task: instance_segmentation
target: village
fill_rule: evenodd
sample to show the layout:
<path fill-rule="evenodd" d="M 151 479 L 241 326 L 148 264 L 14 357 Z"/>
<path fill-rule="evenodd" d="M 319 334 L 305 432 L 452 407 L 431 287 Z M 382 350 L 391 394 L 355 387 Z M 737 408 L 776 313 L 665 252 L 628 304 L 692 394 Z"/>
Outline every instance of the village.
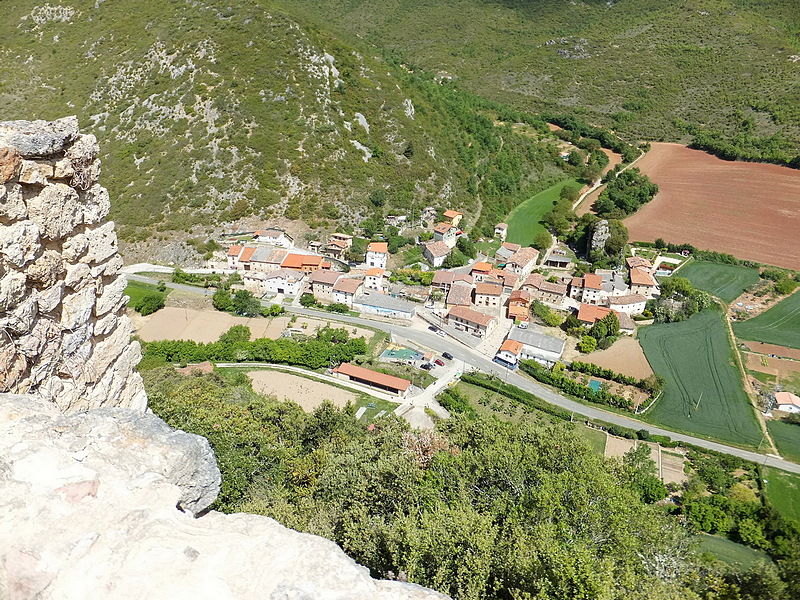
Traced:
<path fill-rule="evenodd" d="M 333 232 L 326 242 L 310 241 L 301 249 L 285 231 L 273 227 L 238 237 L 236 243 L 228 247 L 224 262 L 212 260 L 208 266 L 233 270 L 241 275 L 241 286 L 259 298 L 279 305 L 308 306 L 311 300 L 317 307 L 333 305 L 367 318 L 405 323 L 412 327 L 424 328 L 475 349 L 501 366 L 514 370 L 525 360 L 533 360 L 549 368 L 560 362 L 570 364 L 588 349 L 581 343 L 596 324 L 613 314 L 614 328 L 611 344 L 619 336 L 635 336 L 637 322 L 652 323 L 646 311 L 647 301 L 660 295 L 656 275 L 668 272 L 680 261 L 672 258 L 633 256 L 626 258 L 626 270 L 599 269 L 590 274 L 569 249 L 555 241 L 545 252 L 506 241 L 508 226 L 500 222 L 494 229 L 496 251 L 490 256 L 479 253 L 464 266 L 448 269 L 442 268 L 446 259 L 465 235 L 461 225 L 464 214 L 450 209 L 439 213 L 431 208 L 426 210 L 428 235 L 417 235 L 416 241 L 426 262 L 411 265 L 416 280 L 395 276 L 389 268 L 391 257 L 387 241 L 367 241 L 362 260 L 353 261 L 354 235 Z M 428 371 L 444 365 L 442 358 L 413 352 L 414 358 L 395 359 Z M 403 226 L 404 217 L 389 217 L 392 226 Z M 395 391 L 402 396 L 406 389 L 400 384 Z M 409 273 L 406 265 L 396 273 Z"/>

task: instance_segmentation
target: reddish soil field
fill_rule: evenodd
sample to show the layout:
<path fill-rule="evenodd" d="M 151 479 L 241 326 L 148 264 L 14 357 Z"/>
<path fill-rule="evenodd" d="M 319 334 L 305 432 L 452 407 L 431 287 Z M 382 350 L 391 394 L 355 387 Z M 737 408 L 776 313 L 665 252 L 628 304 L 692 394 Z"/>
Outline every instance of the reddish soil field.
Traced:
<path fill-rule="evenodd" d="M 766 357 L 767 366 L 763 365 L 762 359 L 761 355 L 746 352 L 746 367 L 751 370 L 778 376 L 787 374 L 800 372 L 800 362 L 786 359 Z"/>
<path fill-rule="evenodd" d="M 608 349 L 594 352 L 587 355 L 579 356 L 575 359 L 583 362 L 592 363 L 604 368 L 610 369 L 622 374 L 642 379 L 652 375 L 653 371 L 644 354 L 638 340 L 624 335 Z"/>
<path fill-rule="evenodd" d="M 774 354 L 778 357 L 794 359 L 800 361 L 800 349 L 794 349 L 786 347 L 770 344 L 754 341 L 745 341 L 743 342 L 751 351 L 764 354 Z"/>
<path fill-rule="evenodd" d="M 652 241 L 659 237 L 674 243 L 689 243 L 699 248 L 729 253 L 741 259 L 748 259 L 800 271 L 800 185 L 800 171 L 769 164 L 725 161 L 706 153 L 677 144 L 653 143 L 651 151 L 635 165 L 660 187 L 656 197 L 633 216 L 625 220 L 631 240 Z"/>

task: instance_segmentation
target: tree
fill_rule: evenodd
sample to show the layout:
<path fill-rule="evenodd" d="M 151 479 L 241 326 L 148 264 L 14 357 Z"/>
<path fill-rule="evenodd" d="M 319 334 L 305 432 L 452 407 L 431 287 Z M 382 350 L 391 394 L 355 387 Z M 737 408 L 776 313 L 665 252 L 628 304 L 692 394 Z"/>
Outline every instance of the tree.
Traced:
<path fill-rule="evenodd" d="M 568 202 L 570 206 L 576 202 L 580 195 L 580 189 L 574 186 L 566 185 L 561 188 L 559 195 L 560 199 Z"/>
<path fill-rule="evenodd" d="M 250 340 L 251 334 L 251 330 L 246 325 L 234 325 L 227 331 L 221 334 L 218 341 L 223 344 L 230 344 L 232 345 L 241 342 L 246 342 Z"/>
<path fill-rule="evenodd" d="M 232 301 L 230 292 L 226 289 L 219 287 L 212 297 L 212 304 L 214 308 L 220 311 L 228 311 L 231 309 Z"/>
<path fill-rule="evenodd" d="M 261 306 L 259 301 L 253 297 L 252 293 L 246 290 L 238 290 L 234 295 L 231 304 L 231 308 L 234 313 L 241 316 L 247 316 L 249 317 L 256 316 L 261 314 Z"/>
<path fill-rule="evenodd" d="M 159 281 L 157 285 L 157 291 L 160 292 L 166 292 L 166 285 L 164 281 Z"/>
<path fill-rule="evenodd" d="M 386 202 L 386 191 L 382 188 L 377 188 L 370 193 L 369 200 L 376 208 L 380 208 L 384 206 Z"/>
<path fill-rule="evenodd" d="M 591 353 L 596 349 L 597 345 L 597 340 L 593 337 L 588 335 L 584 335 L 578 345 L 579 351 L 583 353 Z"/>
<path fill-rule="evenodd" d="M 165 303 L 163 295 L 154 293 L 144 295 L 137 303 L 134 308 L 139 313 L 144 316 L 151 314 L 163 308 Z"/>
<path fill-rule="evenodd" d="M 473 243 L 467 237 L 463 236 L 458 239 L 457 243 L 457 247 L 460 252 L 467 257 L 473 259 L 477 256 L 477 252 L 475 248 Z"/>
<path fill-rule="evenodd" d="M 540 231 L 534 238 L 532 246 L 541 252 L 545 252 L 550 246 L 552 242 L 552 238 L 550 234 L 546 231 Z"/>
<path fill-rule="evenodd" d="M 317 303 L 317 301 L 313 294 L 309 293 L 303 293 L 300 298 L 300 302 L 301 306 L 307 308 L 315 306 Z"/>
<path fill-rule="evenodd" d="M 445 258 L 442 265 L 445 269 L 455 268 L 463 266 L 468 262 L 467 258 L 461 251 L 457 249 L 453 249 Z"/>

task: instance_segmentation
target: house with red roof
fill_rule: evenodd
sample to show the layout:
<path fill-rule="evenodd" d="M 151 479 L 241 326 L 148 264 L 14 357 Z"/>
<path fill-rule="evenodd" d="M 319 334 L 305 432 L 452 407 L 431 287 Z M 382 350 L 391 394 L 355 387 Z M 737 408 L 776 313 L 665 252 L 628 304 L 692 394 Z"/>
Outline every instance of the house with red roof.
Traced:
<path fill-rule="evenodd" d="M 332 289 L 333 295 L 333 302 L 337 303 L 345 304 L 352 309 L 353 299 L 363 288 L 363 280 L 350 278 L 346 278 L 342 277 L 337 280 Z"/>
<path fill-rule="evenodd" d="M 482 282 L 475 285 L 475 305 L 479 307 L 496 308 L 501 305 L 501 298 L 503 290 L 503 286 L 498 283 Z"/>
<path fill-rule="evenodd" d="M 456 246 L 458 234 L 458 228 L 452 225 L 451 223 L 442 222 L 436 224 L 433 229 L 434 241 L 440 241 L 446 244 L 451 249 Z"/>
<path fill-rule="evenodd" d="M 497 325 L 497 318 L 484 314 L 466 307 L 457 306 L 449 310 L 447 317 L 447 322 L 458 330 L 467 332 L 479 338 L 485 338 L 492 332 Z"/>
<path fill-rule="evenodd" d="M 380 268 L 371 268 L 366 271 L 364 282 L 365 289 L 375 290 L 379 291 L 383 289 L 384 269 Z"/>
<path fill-rule="evenodd" d="M 327 268 L 330 269 L 330 263 L 326 263 L 322 256 L 306 254 L 299 254 L 289 253 L 284 259 L 280 268 L 300 271 L 307 274 Z"/>
<path fill-rule="evenodd" d="M 508 225 L 505 223 L 498 223 L 494 229 L 494 237 L 499 237 L 503 242 L 506 240 L 508 229 Z"/>
<path fill-rule="evenodd" d="M 386 269 L 388 257 L 388 242 L 372 242 L 367 246 L 366 257 L 366 263 L 368 267 L 375 268 Z"/>
<path fill-rule="evenodd" d="M 459 224 L 463 217 L 463 214 L 457 211 L 451 209 L 444 211 L 443 216 L 451 225 L 455 227 L 459 227 Z"/>
<path fill-rule="evenodd" d="M 408 380 L 368 369 L 348 363 L 343 363 L 333 370 L 333 374 L 340 378 L 364 385 L 402 398 L 406 398 L 408 390 L 411 386 L 411 382 Z"/>

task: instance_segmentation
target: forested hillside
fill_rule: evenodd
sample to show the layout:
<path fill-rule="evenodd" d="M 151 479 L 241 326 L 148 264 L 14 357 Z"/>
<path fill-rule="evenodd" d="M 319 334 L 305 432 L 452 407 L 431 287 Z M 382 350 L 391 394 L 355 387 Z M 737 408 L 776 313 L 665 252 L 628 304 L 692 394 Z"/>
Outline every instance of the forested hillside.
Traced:
<path fill-rule="evenodd" d="M 177 230 L 200 230 L 249 215 L 301 219 L 312 228 L 356 223 L 375 211 L 409 213 L 429 205 L 462 209 L 473 222 L 485 198 L 492 215 L 503 217 L 523 189 L 538 190 L 563 177 L 555 146 L 495 125 L 496 112 L 488 103 L 385 58 L 367 44 L 343 42 L 320 28 L 252 0 L 232 0 L 220 9 L 216 3 L 78 0 L 67 5 L 42 5 L 31 0 L 11 3 L 0 25 L 0 98 L 5 118 L 54 118 L 77 113 L 83 130 L 97 135 L 103 154 L 103 180 L 112 196 L 112 216 L 128 242 Z M 536 124 L 545 135 L 544 121 Z"/>
<path fill-rule="evenodd" d="M 694 0 L 687 2 L 666 2 L 655 0 L 628 0 L 571 2 L 566 0 L 427 0 L 278 0 L 295 11 L 304 10 L 308 16 L 396 52 L 425 69 L 446 71 L 477 93 L 530 111 L 573 111 L 631 138 L 687 142 L 696 137 L 698 146 L 726 157 L 784 163 L 800 154 L 800 20 L 795 0 Z"/>

